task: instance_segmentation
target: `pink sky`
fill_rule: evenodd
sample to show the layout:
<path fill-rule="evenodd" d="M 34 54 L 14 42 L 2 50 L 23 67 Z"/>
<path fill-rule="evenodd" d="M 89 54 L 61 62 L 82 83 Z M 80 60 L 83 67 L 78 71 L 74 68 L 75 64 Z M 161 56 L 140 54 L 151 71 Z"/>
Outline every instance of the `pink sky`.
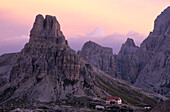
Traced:
<path fill-rule="evenodd" d="M 62 28 L 62 30 L 66 38 L 75 37 L 78 35 L 85 36 L 95 29 L 99 27 L 103 29 L 106 35 L 111 35 L 116 32 L 125 35 L 130 31 L 134 31 L 139 33 L 139 34 L 147 36 L 151 30 L 152 31 L 155 18 L 166 8 L 170 5 L 170 0 L 1 0 L 0 3 L 0 54 L 7 52 L 16 51 L 18 50 L 4 50 L 3 51 L 4 47 L 15 45 L 16 42 L 20 43 L 20 38 L 23 43 L 23 38 L 28 41 L 30 30 L 32 26 L 36 15 L 39 14 L 47 15 L 45 14 L 56 16 Z M 18 48 L 22 48 L 24 44 L 22 43 Z"/>

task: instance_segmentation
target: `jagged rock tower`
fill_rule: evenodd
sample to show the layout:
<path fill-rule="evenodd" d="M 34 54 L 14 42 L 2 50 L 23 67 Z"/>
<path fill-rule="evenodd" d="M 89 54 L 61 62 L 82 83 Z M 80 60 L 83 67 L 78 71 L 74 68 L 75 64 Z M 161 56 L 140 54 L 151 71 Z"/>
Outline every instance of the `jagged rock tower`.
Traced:
<path fill-rule="evenodd" d="M 58 44 L 67 44 L 67 41 L 66 41 L 64 36 L 61 30 L 60 29 L 60 25 L 57 20 L 56 17 L 50 16 L 51 15 L 46 15 L 45 20 L 43 16 L 39 14 L 40 15 L 37 15 L 32 29 L 30 33 L 30 41 L 28 42 L 34 42 L 40 39 L 48 40 L 48 41 Z"/>
<path fill-rule="evenodd" d="M 85 62 L 77 55 L 75 51 L 71 50 L 66 41 L 65 38 L 60 29 L 60 26 L 55 17 L 47 15 L 45 20 L 42 15 L 37 15 L 32 30 L 31 30 L 29 43 L 26 44 L 24 48 L 19 55 L 16 63 L 13 67 L 10 74 L 9 80 L 10 84 L 4 86 L 1 90 L 4 96 L 0 98 L 1 102 L 2 101 L 7 99 L 13 101 L 12 99 L 16 99 L 23 103 L 23 99 L 29 100 L 28 102 L 40 101 L 41 102 L 59 102 L 63 100 L 68 100 L 71 96 L 78 95 L 83 96 L 81 95 L 97 96 L 94 92 L 97 87 L 94 87 L 94 75 L 92 75 L 94 71 L 90 70 L 91 66 Z M 10 94 L 4 94 L 5 90 L 9 88 Z"/>
<path fill-rule="evenodd" d="M 117 66 L 117 77 L 118 77 L 124 80 L 128 81 L 132 83 L 134 83 L 137 77 L 138 72 L 139 74 L 138 67 L 138 66 L 136 62 L 138 61 L 134 60 L 133 61 L 134 54 L 139 47 L 136 46 L 133 40 L 133 39 L 128 38 L 124 44 L 122 45 L 121 49 L 118 54 L 116 58 Z"/>

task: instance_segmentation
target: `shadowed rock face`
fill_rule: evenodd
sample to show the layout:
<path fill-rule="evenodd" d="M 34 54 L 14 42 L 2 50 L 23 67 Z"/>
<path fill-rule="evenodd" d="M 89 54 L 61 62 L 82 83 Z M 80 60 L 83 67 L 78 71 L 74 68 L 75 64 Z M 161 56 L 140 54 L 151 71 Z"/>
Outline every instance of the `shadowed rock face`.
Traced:
<path fill-rule="evenodd" d="M 127 41 L 123 44 L 119 53 L 116 59 L 117 65 L 117 75 L 123 79 L 135 84 L 136 85 L 140 87 L 154 91 L 170 97 L 170 86 L 169 88 L 170 82 L 170 67 L 169 61 L 170 55 L 170 7 L 169 7 L 163 11 L 157 18 L 155 21 L 154 30 L 149 35 L 142 43 L 140 47 L 136 47 L 132 39 L 127 39 Z"/>
<path fill-rule="evenodd" d="M 136 46 L 133 40 L 133 39 L 128 38 L 126 42 L 124 43 L 126 44 L 123 44 L 119 53 L 118 54 L 116 59 L 117 63 L 117 73 L 118 77 L 123 79 L 132 83 L 134 83 L 136 79 L 139 72 L 139 60 L 136 59 L 135 61 L 134 56 L 135 56 L 134 54 L 139 47 Z"/>
<path fill-rule="evenodd" d="M 135 46 L 131 39 L 127 39 L 127 41 L 123 45 L 116 59 L 117 63 L 117 74 L 123 79 L 135 84 L 137 86 L 154 91 L 155 92 L 162 94 L 168 97 L 170 97 L 170 68 L 170 7 L 169 7 L 163 11 L 157 18 L 155 21 L 154 28 L 153 32 L 150 33 L 148 37 L 144 40 L 139 48 Z"/>
<path fill-rule="evenodd" d="M 8 83 L 0 88 L 0 102 L 5 101 L 5 102 L 12 101 L 17 98 L 17 101 L 23 102 L 27 101 L 30 102 L 34 101 L 47 102 L 60 102 L 63 100 L 68 100 L 74 96 L 72 95 L 86 96 L 84 95 L 90 96 L 94 96 L 98 95 L 102 97 L 107 95 L 107 93 L 102 92 L 101 88 L 94 86 L 95 81 L 94 81 L 94 74 L 96 74 L 92 69 L 91 65 L 85 62 L 68 46 L 64 37 L 60 30 L 60 26 L 55 17 L 51 16 L 46 16 L 45 20 L 41 15 L 37 15 L 34 25 L 31 31 L 29 44 L 28 42 L 18 56 L 15 63 L 11 68 L 12 69 L 9 73 L 9 83 Z M 95 91 L 98 90 L 99 92 Z"/>
<path fill-rule="evenodd" d="M 89 41 L 85 43 L 82 48 L 81 51 L 78 51 L 78 54 L 82 57 L 87 61 L 98 68 L 104 71 L 114 75 L 115 77 L 116 75 L 116 68 L 115 55 L 114 57 L 112 48 L 104 47 L 101 46 L 91 41 Z"/>
<path fill-rule="evenodd" d="M 112 49 L 107 47 L 103 47 L 91 41 L 85 43 L 82 48 L 81 51 L 78 51 L 78 54 L 82 57 L 87 61 L 93 65 L 104 71 L 109 73 L 117 77 L 132 83 L 134 83 L 140 72 L 144 67 L 150 58 L 148 53 L 143 50 L 143 49 L 136 46 L 133 40 L 134 39 L 128 38 L 126 42 L 122 45 L 120 52 L 119 51 L 118 55 L 113 55 Z"/>
<path fill-rule="evenodd" d="M 163 11 L 157 18 L 155 21 L 154 30 L 150 34 L 143 42 L 141 45 L 141 50 L 142 48 L 144 52 L 141 53 L 145 54 L 146 52 L 149 58 L 140 58 L 143 59 L 148 60 L 148 61 L 144 68 L 141 72 L 135 84 L 136 85 L 140 87 L 148 89 L 159 93 L 164 95 L 168 97 L 170 97 L 170 7 L 169 7 Z"/>
<path fill-rule="evenodd" d="M 23 98 L 17 95 L 21 94 L 25 95 L 27 96 L 29 101 L 32 100 L 36 101 L 45 102 L 55 101 L 59 102 L 64 99 L 67 100 L 73 95 L 85 95 L 90 94 L 91 96 L 95 96 L 95 93 L 93 93 L 93 75 L 92 77 L 93 72 L 88 69 L 81 59 L 76 53 L 76 52 L 70 49 L 69 47 L 61 45 L 55 44 L 51 44 L 47 42 L 38 41 L 35 43 L 30 43 L 26 44 L 19 57 L 17 61 L 17 64 L 13 67 L 11 72 L 10 75 L 10 80 L 11 84 L 15 84 L 11 87 L 15 87 L 16 91 L 13 97 L 18 97 L 16 98 L 22 99 Z M 7 95 L 5 98 L 8 97 Z M 19 85 L 19 87 L 16 86 Z"/>
<path fill-rule="evenodd" d="M 67 41 L 65 39 L 64 35 L 63 35 L 61 30 L 60 29 L 60 25 L 57 20 L 56 17 L 48 15 L 47 14 L 44 20 L 44 17 L 41 15 L 37 15 L 32 29 L 30 35 L 30 42 L 33 42 L 40 39 L 44 39 L 50 41 L 54 43 L 61 44 L 67 44 Z"/>

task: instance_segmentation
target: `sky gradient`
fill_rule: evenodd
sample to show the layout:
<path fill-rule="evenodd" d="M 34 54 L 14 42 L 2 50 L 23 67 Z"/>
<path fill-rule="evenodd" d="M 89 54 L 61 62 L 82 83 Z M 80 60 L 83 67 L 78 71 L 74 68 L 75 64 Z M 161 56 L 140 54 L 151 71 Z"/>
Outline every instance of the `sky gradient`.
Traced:
<path fill-rule="evenodd" d="M 28 40 L 29 36 L 30 28 L 31 30 L 36 15 L 39 14 L 47 15 L 52 15 L 56 16 L 61 26 L 63 32 L 67 39 L 76 37 L 76 38 L 80 35 L 79 37 L 84 38 L 89 34 L 96 28 L 101 28 L 100 32 L 92 37 L 96 39 L 102 35 L 106 36 L 115 34 L 115 32 L 125 36 L 129 31 L 133 31 L 138 33 L 144 37 L 146 37 L 153 28 L 155 18 L 166 8 L 170 5 L 170 0 L 0 0 L 0 55 L 4 53 L 10 52 L 14 52 L 19 51 Z M 119 40 L 119 37 L 113 37 L 118 40 Z M 10 49 L 11 46 L 14 49 Z"/>

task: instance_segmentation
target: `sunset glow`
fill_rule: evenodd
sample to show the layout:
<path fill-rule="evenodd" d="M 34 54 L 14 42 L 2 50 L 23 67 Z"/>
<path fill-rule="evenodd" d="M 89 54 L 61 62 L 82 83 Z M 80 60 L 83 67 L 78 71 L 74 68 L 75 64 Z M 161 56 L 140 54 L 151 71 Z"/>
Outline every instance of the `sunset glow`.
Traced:
<path fill-rule="evenodd" d="M 56 16 L 62 28 L 64 35 L 68 38 L 73 37 L 79 35 L 85 35 L 96 28 L 96 27 L 100 27 L 104 29 L 107 35 L 114 34 L 112 33 L 117 32 L 121 34 L 125 34 L 130 31 L 135 31 L 139 33 L 147 36 L 151 30 L 152 31 L 155 18 L 166 8 L 170 5 L 170 0 L 1 0 L 0 3 L 0 20 L 1 27 L 0 25 L 0 30 L 3 29 L 0 33 L 0 41 L 6 38 L 24 35 L 29 35 L 29 32 L 33 24 L 34 19 L 37 14 L 50 15 Z M 15 25 L 15 29 L 10 28 Z"/>
<path fill-rule="evenodd" d="M 83 34 L 89 30 L 99 26 L 105 29 L 107 33 L 111 33 L 116 32 L 125 33 L 130 30 L 134 30 L 146 34 L 153 28 L 153 22 L 156 17 L 162 10 L 166 8 L 169 2 L 168 0 L 28 0 L 30 1 L 24 0 L 11 0 L 13 1 L 5 0 L 0 1 L 1 6 L 0 11 L 3 18 L 13 22 L 17 22 L 17 23 L 31 26 L 35 16 L 40 13 L 46 15 L 46 14 L 55 15 L 58 19 L 62 25 L 63 30 L 67 36 L 73 36 L 79 34 Z"/>

